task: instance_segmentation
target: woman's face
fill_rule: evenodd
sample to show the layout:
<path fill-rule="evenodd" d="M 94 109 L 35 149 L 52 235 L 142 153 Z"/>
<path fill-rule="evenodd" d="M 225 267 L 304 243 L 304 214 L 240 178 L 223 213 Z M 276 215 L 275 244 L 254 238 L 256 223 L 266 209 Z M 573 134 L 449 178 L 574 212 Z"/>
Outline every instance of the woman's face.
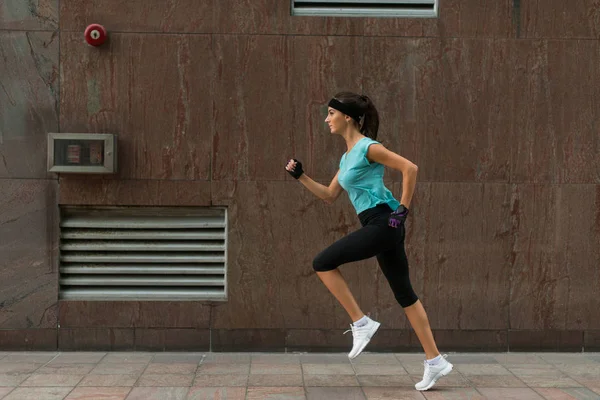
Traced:
<path fill-rule="evenodd" d="M 329 107 L 328 109 L 328 113 L 327 117 L 324 121 L 328 124 L 331 133 L 339 133 L 343 131 L 347 124 L 346 117 L 345 119 L 345 114 L 333 108 Z"/>

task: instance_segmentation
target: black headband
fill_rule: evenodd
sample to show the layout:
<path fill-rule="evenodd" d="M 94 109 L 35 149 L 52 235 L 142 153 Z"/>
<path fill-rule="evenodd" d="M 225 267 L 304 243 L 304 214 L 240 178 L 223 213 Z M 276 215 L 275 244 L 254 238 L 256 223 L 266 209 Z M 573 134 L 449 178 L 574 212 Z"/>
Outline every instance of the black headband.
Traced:
<path fill-rule="evenodd" d="M 328 106 L 337 110 L 349 116 L 356 121 L 360 123 L 360 120 L 363 114 L 359 108 L 353 105 L 343 103 L 333 97 L 329 102 Z"/>

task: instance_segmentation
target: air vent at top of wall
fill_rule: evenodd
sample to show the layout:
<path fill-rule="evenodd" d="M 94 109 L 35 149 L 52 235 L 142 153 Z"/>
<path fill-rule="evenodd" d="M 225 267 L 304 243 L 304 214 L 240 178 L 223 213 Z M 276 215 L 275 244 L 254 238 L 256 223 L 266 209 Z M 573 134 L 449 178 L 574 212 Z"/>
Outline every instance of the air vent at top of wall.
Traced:
<path fill-rule="evenodd" d="M 320 1 L 310 0 L 292 0 L 292 15 L 301 16 L 334 16 L 357 17 L 406 17 L 413 18 L 424 17 L 426 18 L 437 17 L 437 0 L 324 0 Z"/>
<path fill-rule="evenodd" d="M 226 300 L 227 287 L 226 282 L 226 258 L 227 240 L 226 209 L 216 208 L 106 208 L 64 207 L 61 211 L 60 234 L 60 285 L 59 298 L 66 300 Z"/>

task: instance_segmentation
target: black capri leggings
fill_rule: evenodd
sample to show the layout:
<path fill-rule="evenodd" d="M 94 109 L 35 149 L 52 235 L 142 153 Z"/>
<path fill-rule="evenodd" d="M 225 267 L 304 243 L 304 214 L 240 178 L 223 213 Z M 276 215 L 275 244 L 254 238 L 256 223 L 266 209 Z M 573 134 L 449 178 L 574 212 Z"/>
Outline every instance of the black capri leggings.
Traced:
<path fill-rule="evenodd" d="M 388 225 L 388 218 L 392 210 L 387 204 L 381 204 L 377 206 L 362 212 L 358 215 L 362 228 L 337 241 L 316 256 L 313 262 L 314 271 L 320 272 L 331 271 L 344 264 L 361 260 L 376 256 L 380 267 L 383 273 L 388 281 L 398 303 L 403 307 L 412 306 L 418 299 L 410 283 L 408 262 L 404 247 L 405 227 L 393 228 Z"/>

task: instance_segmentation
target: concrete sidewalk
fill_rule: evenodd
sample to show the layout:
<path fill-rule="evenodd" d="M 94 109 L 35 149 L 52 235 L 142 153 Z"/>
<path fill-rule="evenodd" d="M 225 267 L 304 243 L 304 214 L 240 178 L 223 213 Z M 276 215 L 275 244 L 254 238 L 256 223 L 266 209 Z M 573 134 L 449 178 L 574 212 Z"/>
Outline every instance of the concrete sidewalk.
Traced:
<path fill-rule="evenodd" d="M 111 399 L 169 400 L 200 399 L 322 399 L 326 400 L 385 399 L 600 399 L 600 353 L 449 353 L 449 360 L 456 366 L 449 376 L 440 380 L 434 389 L 421 393 L 412 386 L 421 379 L 423 371 L 423 356 L 418 354 L 363 354 L 351 363 L 345 354 L 198 353 L 39 352 L 0 353 L 0 400 Z"/>

